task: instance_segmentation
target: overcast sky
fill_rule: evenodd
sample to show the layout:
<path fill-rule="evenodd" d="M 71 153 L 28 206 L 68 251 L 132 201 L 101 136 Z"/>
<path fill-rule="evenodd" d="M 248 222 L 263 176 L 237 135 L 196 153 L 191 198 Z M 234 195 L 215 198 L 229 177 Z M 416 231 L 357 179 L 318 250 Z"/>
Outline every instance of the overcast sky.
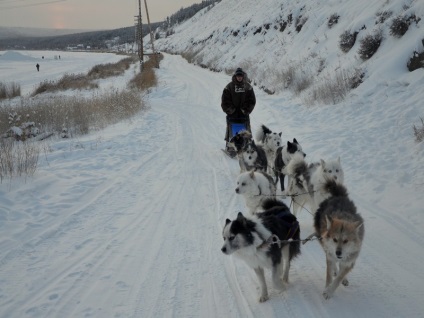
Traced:
<path fill-rule="evenodd" d="M 0 0 L 0 26 L 5 27 L 26 27 L 49 28 L 72 29 L 112 29 L 134 25 L 134 16 L 138 14 L 138 0 Z M 187 7 L 195 3 L 201 3 L 201 0 L 147 0 L 150 22 L 157 22 L 165 20 L 166 17 L 171 15 L 183 7 Z M 144 0 L 140 0 L 142 9 L 142 13 L 143 23 L 147 23 L 147 17 L 145 9 Z"/>

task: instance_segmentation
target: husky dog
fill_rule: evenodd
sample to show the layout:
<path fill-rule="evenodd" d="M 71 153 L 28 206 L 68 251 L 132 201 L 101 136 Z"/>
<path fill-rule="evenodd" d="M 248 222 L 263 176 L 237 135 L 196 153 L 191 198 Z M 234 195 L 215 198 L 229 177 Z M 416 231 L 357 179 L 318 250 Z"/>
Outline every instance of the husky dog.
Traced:
<path fill-rule="evenodd" d="M 275 159 L 277 150 L 282 144 L 281 136 L 282 132 L 279 133 L 273 132 L 267 127 L 264 125 L 262 125 L 255 135 L 256 139 L 263 147 L 266 153 L 267 158 L 268 162 L 268 167 L 267 171 L 270 175 L 274 168 Z"/>
<path fill-rule="evenodd" d="M 237 132 L 230 140 L 227 146 L 236 150 L 237 154 L 241 152 L 245 145 L 247 141 L 251 140 L 252 139 L 252 135 L 249 131 L 245 130 L 240 130 L 242 131 Z"/>
<path fill-rule="evenodd" d="M 276 178 L 275 182 L 277 183 L 280 178 L 281 191 L 285 194 L 284 180 L 285 176 L 283 172 L 284 167 L 287 165 L 295 153 L 299 153 L 305 157 L 306 155 L 302 150 L 302 148 L 296 139 L 294 137 L 293 142 L 287 141 L 287 145 L 284 146 L 277 149 L 277 151 L 274 166 L 274 171 Z"/>
<path fill-rule="evenodd" d="M 295 154 L 287 166 L 283 169 L 283 173 L 291 177 L 291 178 L 286 191 L 288 196 L 292 196 L 293 204 L 293 213 L 297 216 L 297 211 L 305 206 L 305 204 L 309 206 L 311 213 L 315 213 L 320 203 L 330 195 L 323 190 L 324 183 L 329 180 L 334 180 L 343 185 L 344 175 L 339 156 L 337 160 L 329 161 L 325 161 L 321 159 L 320 163 L 315 163 L 307 164 L 304 159 L 304 157 L 298 154 Z"/>
<path fill-rule="evenodd" d="M 349 283 L 346 276 L 353 268 L 360 251 L 364 235 L 364 221 L 361 216 L 357 213 L 355 204 L 348 198 L 347 191 L 345 187 L 334 180 L 328 180 L 323 187 L 323 191 L 331 195 L 321 203 L 315 215 L 314 220 L 315 234 L 321 238 L 320 243 L 324 250 L 326 255 L 327 270 L 326 271 L 326 287 L 323 293 L 325 299 L 330 299 L 341 282 L 346 287 Z"/>
<path fill-rule="evenodd" d="M 300 231 L 299 224 L 295 216 L 291 214 L 289 209 L 283 202 L 275 200 L 267 200 L 262 207 L 267 210 L 252 217 L 246 217 L 240 212 L 235 220 L 232 221 L 227 218 L 223 231 L 224 244 L 220 251 L 227 255 L 234 254 L 245 261 L 247 265 L 253 268 L 259 280 L 261 290 L 259 302 L 263 302 L 268 300 L 268 296 L 267 285 L 265 280 L 264 269 L 269 268 L 272 272 L 272 279 L 274 287 L 282 291 L 289 280 L 290 261 L 295 257 L 300 254 L 300 241 L 299 243 Z M 291 243 L 286 241 L 292 239 Z"/>
<path fill-rule="evenodd" d="M 253 139 L 247 141 L 242 149 L 238 154 L 240 168 L 241 172 L 245 171 L 249 171 L 253 169 L 258 169 L 266 172 L 268 163 L 267 159 L 266 154 L 263 148 L 255 143 Z"/>
<path fill-rule="evenodd" d="M 262 205 L 263 202 L 268 198 L 275 198 L 276 190 L 275 185 L 271 176 L 262 171 L 258 171 L 252 170 L 240 174 L 237 179 L 237 186 L 235 190 L 236 194 L 240 194 L 244 197 L 246 206 L 248 208 L 251 215 L 254 215 Z"/>
<path fill-rule="evenodd" d="M 310 183 L 312 187 L 313 195 L 315 209 L 313 209 L 314 213 L 322 201 L 329 197 L 328 192 L 324 191 L 323 187 L 328 180 L 334 180 L 338 182 L 336 183 L 343 184 L 344 182 L 344 174 L 341 163 L 340 157 L 338 157 L 337 160 L 325 161 L 321 159 L 319 164 L 314 165 L 315 169 L 311 171 Z"/>
<path fill-rule="evenodd" d="M 316 169 L 316 164 L 307 164 L 304 157 L 301 153 L 296 153 L 289 162 L 286 167 L 283 168 L 283 174 L 291 177 L 288 183 L 286 191 L 287 195 L 292 197 L 293 205 L 293 214 L 297 217 L 298 210 L 303 208 L 306 203 L 310 209 L 315 212 L 316 208 L 314 203 L 314 194 L 313 187 L 310 180 L 311 179 L 311 175 Z"/>

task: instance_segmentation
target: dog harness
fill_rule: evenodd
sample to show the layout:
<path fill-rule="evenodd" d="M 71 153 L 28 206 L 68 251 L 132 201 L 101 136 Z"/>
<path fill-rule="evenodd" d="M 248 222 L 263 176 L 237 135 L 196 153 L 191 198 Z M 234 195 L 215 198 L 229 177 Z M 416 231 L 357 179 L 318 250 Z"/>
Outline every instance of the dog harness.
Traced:
<path fill-rule="evenodd" d="M 280 223 L 281 222 L 287 229 L 288 227 L 288 232 L 286 238 L 282 241 L 277 235 L 273 234 L 267 239 L 266 240 L 264 239 L 262 243 L 257 247 L 258 249 L 266 247 L 269 247 L 274 244 L 278 244 L 279 249 L 283 243 L 288 243 L 292 241 L 294 236 L 297 232 L 299 229 L 299 223 L 297 220 L 291 223 L 284 220 L 283 218 L 291 213 L 285 210 L 281 210 L 276 216 L 276 217 Z"/>

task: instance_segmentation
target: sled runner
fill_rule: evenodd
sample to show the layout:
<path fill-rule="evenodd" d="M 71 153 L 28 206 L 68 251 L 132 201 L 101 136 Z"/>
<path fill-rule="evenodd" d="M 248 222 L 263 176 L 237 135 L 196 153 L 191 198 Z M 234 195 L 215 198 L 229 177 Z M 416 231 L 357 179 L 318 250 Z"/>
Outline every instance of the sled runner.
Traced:
<path fill-rule="evenodd" d="M 249 118 L 228 118 L 227 116 L 227 125 L 226 140 L 230 140 L 239 132 L 243 130 L 247 130 L 247 131 L 251 132 L 250 126 L 250 122 Z M 222 150 L 225 154 L 232 158 L 236 158 L 236 152 L 234 148 L 228 146 L 228 142 L 227 141 L 225 151 L 223 148 Z"/>

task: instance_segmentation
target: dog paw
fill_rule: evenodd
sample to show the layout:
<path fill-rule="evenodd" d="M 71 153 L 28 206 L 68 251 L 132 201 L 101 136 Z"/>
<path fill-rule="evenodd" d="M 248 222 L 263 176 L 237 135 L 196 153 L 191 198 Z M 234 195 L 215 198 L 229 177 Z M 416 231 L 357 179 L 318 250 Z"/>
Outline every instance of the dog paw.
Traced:
<path fill-rule="evenodd" d="M 342 283 L 344 286 L 348 286 L 349 285 L 349 281 L 347 279 L 343 279 L 342 282 Z"/>
<path fill-rule="evenodd" d="M 331 298 L 332 295 L 331 295 L 326 291 L 325 290 L 322 294 L 326 300 Z"/>
<path fill-rule="evenodd" d="M 269 299 L 268 295 L 262 295 L 261 297 L 260 295 L 259 302 L 262 303 L 266 301 Z"/>
<path fill-rule="evenodd" d="M 332 293 L 329 289 L 325 289 L 322 295 L 323 295 L 324 299 L 328 300 L 329 299 L 333 296 L 333 291 Z"/>

